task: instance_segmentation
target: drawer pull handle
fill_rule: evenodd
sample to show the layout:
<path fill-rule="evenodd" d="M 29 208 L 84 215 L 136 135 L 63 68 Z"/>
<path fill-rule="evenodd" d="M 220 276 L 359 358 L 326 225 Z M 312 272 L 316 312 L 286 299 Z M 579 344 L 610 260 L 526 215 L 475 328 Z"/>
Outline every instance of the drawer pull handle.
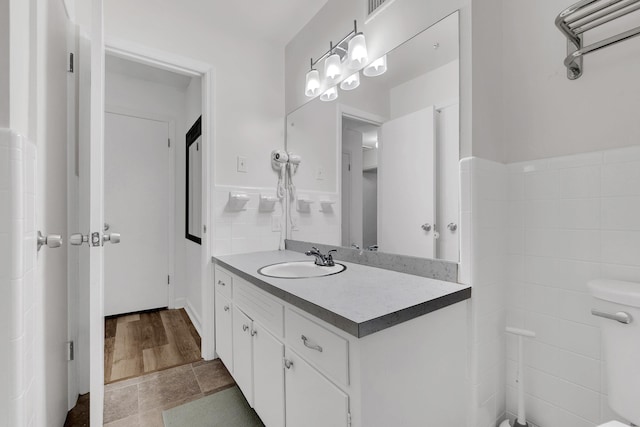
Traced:
<path fill-rule="evenodd" d="M 222 280 L 218 280 L 218 285 L 224 286 L 226 285 Z"/>
<path fill-rule="evenodd" d="M 306 336 L 302 335 L 301 338 L 305 346 L 310 349 L 320 351 L 318 352 L 323 352 L 323 348 L 321 346 L 317 345 L 312 345 L 308 343 L 308 339 Z"/>
<path fill-rule="evenodd" d="M 630 324 L 633 320 L 631 315 L 625 312 L 609 313 L 600 311 L 596 309 L 591 309 L 591 313 L 595 316 L 606 318 L 612 320 L 617 321 L 624 324 Z"/>
<path fill-rule="evenodd" d="M 249 328 L 249 326 L 245 324 L 244 323 L 242 327 L 243 331 L 245 331 L 246 332 Z"/>
<path fill-rule="evenodd" d="M 224 310 L 225 312 L 229 311 L 230 307 L 227 305 L 224 306 Z"/>
<path fill-rule="evenodd" d="M 286 369 L 290 369 L 293 365 L 293 361 L 286 359 L 284 359 L 284 365 Z"/>

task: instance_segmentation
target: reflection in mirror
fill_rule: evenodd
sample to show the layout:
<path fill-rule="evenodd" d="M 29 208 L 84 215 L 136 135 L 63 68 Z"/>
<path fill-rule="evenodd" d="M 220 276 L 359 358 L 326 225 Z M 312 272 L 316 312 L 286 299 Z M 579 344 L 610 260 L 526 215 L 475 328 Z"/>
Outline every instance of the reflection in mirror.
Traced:
<path fill-rule="evenodd" d="M 202 146 L 201 123 L 201 116 L 197 120 L 186 135 L 186 145 L 187 149 L 186 164 L 186 210 L 185 214 L 186 222 L 186 238 L 201 245 L 201 196 L 202 174 Z"/>
<path fill-rule="evenodd" d="M 459 258 L 458 224 L 459 220 L 459 106 L 458 13 L 448 16 L 386 54 L 387 72 L 377 77 L 360 76 L 361 84 L 356 90 L 340 90 L 337 101 L 324 102 L 316 98 L 290 114 L 287 119 L 287 151 L 302 154 L 305 161 L 296 175 L 297 194 L 310 194 L 318 206 L 324 200 L 334 200 L 336 204 L 332 213 L 312 208 L 311 213 L 289 209 L 288 238 L 428 258 L 437 258 L 457 262 Z"/>

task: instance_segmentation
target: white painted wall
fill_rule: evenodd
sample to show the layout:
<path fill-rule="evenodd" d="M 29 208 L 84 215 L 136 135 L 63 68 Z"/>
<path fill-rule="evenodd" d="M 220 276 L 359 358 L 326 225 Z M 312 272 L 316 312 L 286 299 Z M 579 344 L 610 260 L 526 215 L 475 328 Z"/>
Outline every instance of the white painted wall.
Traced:
<path fill-rule="evenodd" d="M 597 319 L 589 313 L 592 303 L 587 287 L 587 281 L 597 278 L 617 279 L 640 283 L 640 146 L 509 164 L 509 212 L 508 313 L 509 324 L 534 330 L 538 336 L 526 344 L 527 365 L 525 370 L 529 419 L 541 426 L 594 426 L 616 418 L 607 405 L 600 332 Z M 507 408 L 512 415 L 515 411 L 515 340 L 509 338 L 507 349 Z"/>
<path fill-rule="evenodd" d="M 10 4 L 10 0 L 0 0 L 0 89 L 0 128 L 6 128 L 9 126 L 10 96 L 9 98 L 10 90 L 10 38 L 10 12 L 9 8 Z"/>
<path fill-rule="evenodd" d="M 271 150 L 283 147 L 283 106 L 284 102 L 283 83 L 283 53 L 281 45 L 268 41 L 248 32 L 238 31 L 234 33 L 223 30 L 211 24 L 209 17 L 178 2 L 164 4 L 159 8 L 155 2 L 149 0 L 132 3 L 125 0 L 105 2 L 105 33 L 107 37 L 122 39 L 156 49 L 195 59 L 213 65 L 215 72 L 213 111 L 213 131 L 215 138 L 213 173 L 216 185 L 262 186 L 266 182 L 276 182 L 269 160 Z M 246 157 L 249 171 L 243 174 L 236 171 L 236 158 L 240 155 Z"/>
<path fill-rule="evenodd" d="M 424 108 L 431 105 L 439 105 L 443 103 L 457 100 L 459 96 L 459 60 L 455 60 L 443 66 L 422 75 L 414 79 L 394 87 L 390 92 L 390 119 L 394 119 Z"/>
<path fill-rule="evenodd" d="M 502 116 L 506 161 L 513 162 L 610 149 L 637 144 L 640 126 L 637 113 L 640 108 L 640 83 L 637 78 L 640 73 L 640 38 L 635 38 L 586 56 L 584 60 L 584 75 L 574 82 L 567 79 L 563 60 L 566 54 L 566 40 L 553 24 L 556 15 L 575 1 L 546 0 L 538 1 L 515 0 L 502 2 L 504 20 L 500 20 L 503 32 L 501 50 L 502 85 L 503 97 L 501 106 L 497 94 L 484 108 L 491 110 L 498 108 Z M 637 26 L 637 13 L 614 22 L 586 34 L 587 42 L 599 40 L 605 31 L 609 35 Z M 521 20 L 506 18 L 512 16 L 527 17 L 527 31 L 522 31 Z"/>
<path fill-rule="evenodd" d="M 362 190 L 363 196 L 363 249 L 377 244 L 377 193 L 378 189 L 377 180 L 377 170 L 363 172 L 363 188 Z"/>

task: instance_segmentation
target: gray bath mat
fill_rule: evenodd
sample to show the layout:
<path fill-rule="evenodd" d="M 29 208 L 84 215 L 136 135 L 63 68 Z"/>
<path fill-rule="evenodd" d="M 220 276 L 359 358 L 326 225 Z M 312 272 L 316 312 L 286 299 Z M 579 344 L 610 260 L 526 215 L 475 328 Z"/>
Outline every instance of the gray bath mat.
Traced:
<path fill-rule="evenodd" d="M 256 413 L 248 404 L 238 387 L 236 386 L 202 398 L 168 410 L 163 412 L 164 427 L 264 427 Z"/>

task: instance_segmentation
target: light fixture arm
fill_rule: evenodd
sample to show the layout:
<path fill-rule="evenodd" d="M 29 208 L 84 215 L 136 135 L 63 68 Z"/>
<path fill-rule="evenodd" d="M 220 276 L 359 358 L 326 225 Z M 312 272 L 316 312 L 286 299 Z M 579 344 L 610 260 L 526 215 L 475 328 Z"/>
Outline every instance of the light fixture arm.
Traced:
<path fill-rule="evenodd" d="M 346 53 L 347 49 L 341 46 L 344 44 L 347 44 L 352 38 L 359 34 L 357 30 L 357 20 L 354 20 L 354 29 L 341 39 L 338 43 L 334 45 L 332 41 L 330 41 L 330 49 L 322 55 L 315 60 L 311 57 L 311 70 L 313 70 L 316 65 L 323 60 L 332 54 L 333 54 L 336 49 L 340 49 L 342 51 Z"/>

